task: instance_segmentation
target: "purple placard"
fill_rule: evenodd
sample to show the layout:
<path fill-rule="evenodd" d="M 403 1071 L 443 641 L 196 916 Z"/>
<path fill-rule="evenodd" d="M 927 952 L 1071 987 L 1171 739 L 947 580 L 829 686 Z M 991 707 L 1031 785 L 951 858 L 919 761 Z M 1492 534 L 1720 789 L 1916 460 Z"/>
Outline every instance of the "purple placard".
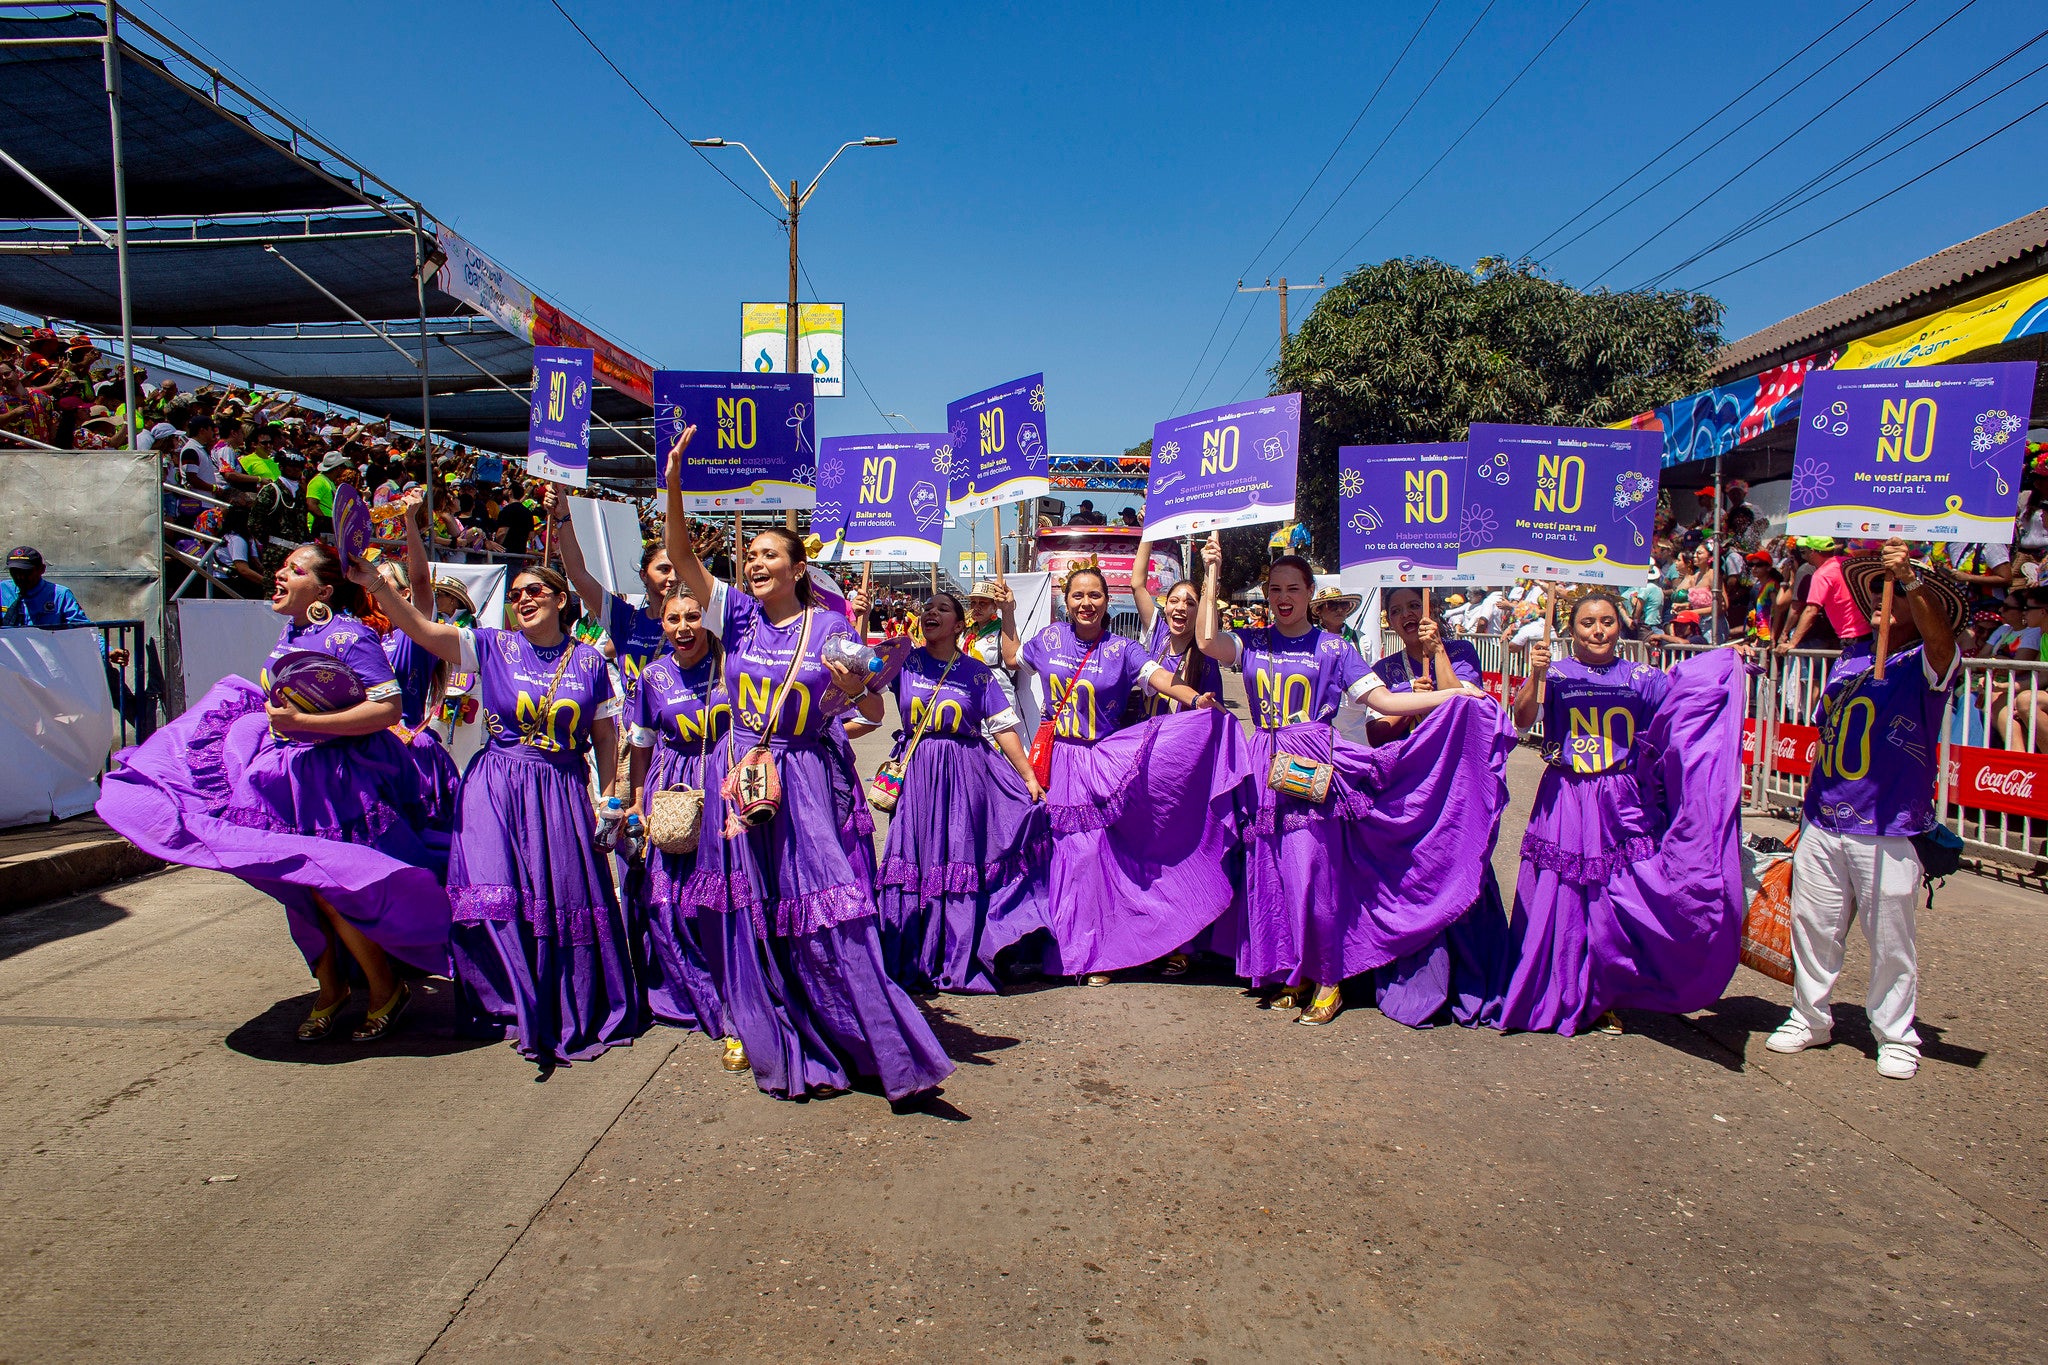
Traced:
<path fill-rule="evenodd" d="M 949 403 L 946 410 L 950 449 L 948 512 L 959 517 L 1000 503 L 1044 496 L 1049 491 L 1045 388 L 1042 374 L 1035 374 Z"/>
<path fill-rule="evenodd" d="M 593 374 L 593 352 L 586 348 L 538 346 L 534 351 L 534 384 L 530 408 L 528 473 L 549 481 L 579 487 L 588 486 L 589 436 Z"/>
<path fill-rule="evenodd" d="M 1338 501 L 1342 576 L 1346 590 L 1357 591 L 1376 586 L 1474 583 L 1478 575 L 1459 568 L 1460 530 L 1466 509 L 1464 494 L 1466 451 L 1465 443 L 1422 443 L 1397 445 L 1347 446 L 1339 448 Z"/>
<path fill-rule="evenodd" d="M 1633 585 L 1647 580 L 1663 437 L 1656 431 L 1474 424 L 1469 429 L 1460 569 L 1487 579 L 1529 578 Z"/>
<path fill-rule="evenodd" d="M 1790 487 L 1788 534 L 2006 544 L 2012 538 L 2036 373 L 2036 361 L 1814 372 L 1807 377 Z"/>
<path fill-rule="evenodd" d="M 362 703 L 368 694 L 365 686 L 347 665 L 332 655 L 312 650 L 294 650 L 283 655 L 267 669 L 271 680 L 268 696 L 274 703 L 292 705 L 303 712 L 325 714 L 344 710 Z"/>
<path fill-rule="evenodd" d="M 875 559 L 937 562 L 946 507 L 943 453 L 951 445 L 948 434 L 887 434 L 827 438 L 821 443 L 812 531 L 826 543 L 826 559 L 868 560 Z"/>
<path fill-rule="evenodd" d="M 694 423 L 698 429 L 684 462 L 681 486 L 690 511 L 809 508 L 813 507 L 816 451 L 814 382 L 812 374 L 656 371 L 653 378 L 657 483 L 665 488 L 668 453 L 682 427 Z"/>
<path fill-rule="evenodd" d="M 1189 414 L 1156 424 L 1145 501 L 1145 526 L 1152 539 L 1163 539 L 1238 526 L 1289 521 L 1294 515 L 1301 395 L 1293 393 L 1266 397 Z"/>

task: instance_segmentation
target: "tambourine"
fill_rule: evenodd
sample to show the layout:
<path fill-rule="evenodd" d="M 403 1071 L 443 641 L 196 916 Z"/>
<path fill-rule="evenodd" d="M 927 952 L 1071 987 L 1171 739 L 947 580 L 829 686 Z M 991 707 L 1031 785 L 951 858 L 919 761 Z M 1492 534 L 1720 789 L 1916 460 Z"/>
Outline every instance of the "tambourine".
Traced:
<path fill-rule="evenodd" d="M 367 686 L 343 662 L 328 654 L 309 650 L 296 650 L 283 655 L 269 670 L 269 699 L 276 704 L 291 706 L 304 713 L 325 714 L 347 710 L 367 700 Z"/>

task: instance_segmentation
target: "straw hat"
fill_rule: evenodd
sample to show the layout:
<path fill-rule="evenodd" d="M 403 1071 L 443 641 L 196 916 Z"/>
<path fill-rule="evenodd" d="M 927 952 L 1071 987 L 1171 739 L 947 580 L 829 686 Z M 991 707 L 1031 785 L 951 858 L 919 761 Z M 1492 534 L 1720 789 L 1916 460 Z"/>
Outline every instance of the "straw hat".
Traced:
<path fill-rule="evenodd" d="M 455 598 L 472 616 L 476 614 L 474 602 L 467 588 L 458 580 L 448 577 L 441 577 L 433 580 L 433 591 L 435 595 L 446 594 Z"/>
<path fill-rule="evenodd" d="M 977 580 L 970 589 L 968 596 L 970 602 L 977 600 L 997 601 L 997 597 L 992 580 Z"/>
<path fill-rule="evenodd" d="M 1364 600 L 1360 594 L 1346 592 L 1339 588 L 1326 587 L 1316 591 L 1312 596 L 1310 604 L 1311 612 L 1319 612 L 1323 607 L 1334 605 L 1341 606 L 1347 616 L 1358 610 Z"/>
<path fill-rule="evenodd" d="M 1842 561 L 1844 578 L 1856 607 L 1867 617 L 1874 617 L 1880 607 L 1884 577 L 1880 554 L 1870 553 L 1853 556 Z M 1959 631 L 1968 617 L 1968 591 L 1949 570 L 1916 559 L 1912 565 L 1928 591 L 1943 608 L 1953 631 Z"/>

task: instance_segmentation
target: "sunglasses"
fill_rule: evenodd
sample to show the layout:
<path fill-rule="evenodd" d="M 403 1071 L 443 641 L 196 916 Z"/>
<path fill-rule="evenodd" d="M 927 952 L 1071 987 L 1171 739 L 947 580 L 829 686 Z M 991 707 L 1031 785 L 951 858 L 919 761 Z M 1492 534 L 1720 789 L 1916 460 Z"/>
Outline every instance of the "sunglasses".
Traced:
<path fill-rule="evenodd" d="M 507 601 L 516 602 L 529 599 L 543 599 L 555 595 L 555 591 L 543 583 L 531 583 L 526 585 L 513 587 L 507 591 Z"/>

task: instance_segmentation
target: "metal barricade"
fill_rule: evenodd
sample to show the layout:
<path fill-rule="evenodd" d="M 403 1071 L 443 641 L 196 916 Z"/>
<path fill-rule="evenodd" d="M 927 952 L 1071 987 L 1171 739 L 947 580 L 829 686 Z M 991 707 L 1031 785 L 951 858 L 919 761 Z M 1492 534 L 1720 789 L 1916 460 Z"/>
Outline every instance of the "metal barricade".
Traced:
<path fill-rule="evenodd" d="M 2030 813 L 2039 791 L 2048 796 L 2048 761 L 2042 758 L 2042 745 L 2048 742 L 2048 663 L 1977 659 L 1962 659 L 1957 683 L 1943 718 L 1936 806 L 1938 818 L 1970 847 L 2029 861 L 2048 857 L 2048 819 Z"/>

